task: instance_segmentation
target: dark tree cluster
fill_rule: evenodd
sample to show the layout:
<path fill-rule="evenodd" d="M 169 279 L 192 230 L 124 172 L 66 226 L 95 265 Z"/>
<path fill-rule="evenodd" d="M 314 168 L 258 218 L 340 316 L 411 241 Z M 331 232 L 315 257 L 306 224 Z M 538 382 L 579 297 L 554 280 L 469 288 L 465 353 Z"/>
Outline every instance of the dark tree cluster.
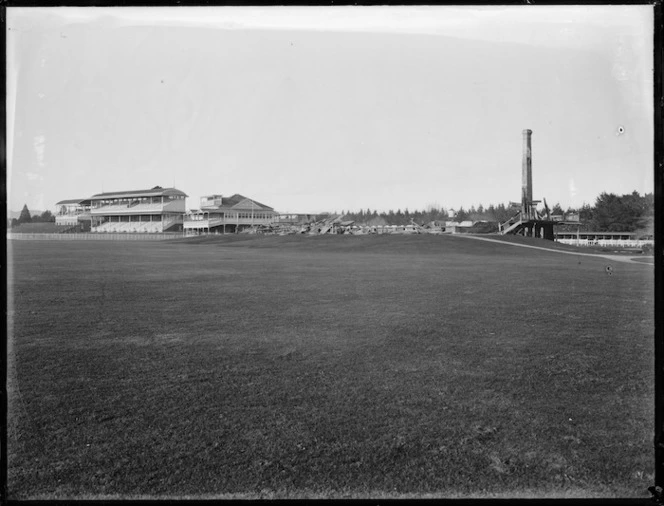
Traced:
<path fill-rule="evenodd" d="M 517 209 L 502 204 L 485 207 L 480 204 L 477 208 L 473 206 L 467 209 L 462 207 L 452 212 L 443 207 L 424 210 L 409 211 L 406 207 L 403 211 L 399 209 L 379 213 L 375 210 L 368 209 L 355 212 L 341 212 L 345 220 L 352 220 L 359 224 L 383 225 L 407 225 L 413 222 L 422 225 L 434 222 L 441 223 L 447 221 L 473 221 L 502 222 L 506 221 L 516 213 Z"/>
<path fill-rule="evenodd" d="M 654 213 L 654 194 L 646 194 L 642 197 L 637 191 L 619 196 L 612 193 L 602 193 L 597 197 L 594 207 L 590 209 L 588 222 L 596 231 L 631 232 L 648 228 L 653 219 Z"/>
<path fill-rule="evenodd" d="M 11 227 L 13 228 L 18 226 L 24 223 L 36 223 L 55 222 L 55 216 L 48 209 L 39 215 L 32 216 L 26 204 L 23 207 L 18 219 L 14 217 L 11 222 Z"/>

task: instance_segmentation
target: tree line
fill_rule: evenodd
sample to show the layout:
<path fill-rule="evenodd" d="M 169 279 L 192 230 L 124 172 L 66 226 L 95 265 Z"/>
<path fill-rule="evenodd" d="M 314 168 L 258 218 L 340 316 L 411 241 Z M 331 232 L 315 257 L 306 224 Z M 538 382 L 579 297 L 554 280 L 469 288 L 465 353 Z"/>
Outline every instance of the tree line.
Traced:
<path fill-rule="evenodd" d="M 569 208 L 564 211 L 558 202 L 549 209 L 551 215 L 560 217 L 564 220 L 570 220 L 578 217 L 581 230 L 629 232 L 651 228 L 654 215 L 654 197 L 652 193 L 641 195 L 636 191 L 623 195 L 603 192 L 597 198 L 594 205 L 584 204 L 579 208 Z M 511 218 L 520 210 L 520 206 L 505 204 L 491 204 L 487 206 L 481 204 L 466 209 L 462 207 L 455 211 L 442 207 L 438 208 L 430 207 L 424 210 L 410 211 L 406 208 L 381 212 L 369 209 L 356 211 L 344 211 L 340 213 L 344 220 L 352 220 L 359 224 L 374 225 L 408 225 L 413 221 L 420 225 L 436 222 L 441 223 L 447 221 L 461 222 L 466 221 L 496 223 L 503 223 Z"/>
<path fill-rule="evenodd" d="M 580 220 L 595 231 L 631 232 L 641 230 L 652 229 L 654 217 L 654 195 L 650 193 L 642 196 L 635 191 L 629 194 L 619 195 L 603 192 L 598 196 L 594 206 L 584 205 L 580 210 Z"/>
<path fill-rule="evenodd" d="M 572 216 L 577 215 L 582 230 L 621 232 L 650 231 L 654 217 L 654 195 L 650 193 L 640 195 L 636 190 L 631 193 L 621 195 L 603 192 L 597 198 L 594 205 L 584 204 L 579 209 L 569 208 L 564 211 L 558 202 L 550 210 L 550 214 L 559 216 L 568 221 Z M 441 207 L 430 206 L 424 210 L 409 211 L 407 208 L 381 212 L 369 209 L 356 211 L 341 211 L 343 219 L 362 224 L 379 226 L 384 225 L 407 225 L 413 222 L 423 225 L 433 222 L 441 223 L 447 221 L 461 222 L 466 221 L 496 223 L 503 223 L 515 215 L 519 210 L 518 206 L 501 204 L 484 206 L 480 204 L 466 209 L 462 207 L 455 211 Z M 55 222 L 55 217 L 48 209 L 39 215 L 32 216 L 26 204 L 23 208 L 18 219 L 12 219 L 10 226 L 14 227 L 24 223 Z"/>
<path fill-rule="evenodd" d="M 13 228 L 20 225 L 24 223 L 34 223 L 55 222 L 55 216 L 48 210 L 44 211 L 39 215 L 32 215 L 25 203 L 18 218 L 13 218 L 11 221 L 11 227 Z"/>
<path fill-rule="evenodd" d="M 410 211 L 407 207 L 403 211 L 399 209 L 380 213 L 375 210 L 368 209 L 355 212 L 351 211 L 342 211 L 345 220 L 352 220 L 356 222 L 371 225 L 408 225 L 413 221 L 421 225 L 433 222 L 458 221 L 481 221 L 502 222 L 506 221 L 515 214 L 517 210 L 504 204 L 490 205 L 486 208 L 480 204 L 476 209 L 473 205 L 466 210 L 462 207 L 455 211 L 444 207 L 438 208 L 431 207 L 425 210 Z"/>

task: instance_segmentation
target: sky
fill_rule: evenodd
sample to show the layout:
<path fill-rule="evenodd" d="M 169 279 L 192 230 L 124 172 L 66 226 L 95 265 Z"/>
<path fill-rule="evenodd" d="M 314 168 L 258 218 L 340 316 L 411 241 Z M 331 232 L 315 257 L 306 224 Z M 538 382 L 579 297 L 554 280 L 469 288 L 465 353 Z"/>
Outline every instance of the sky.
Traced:
<path fill-rule="evenodd" d="M 568 208 L 594 202 L 600 193 L 653 192 L 653 6 L 606 6 L 182 7 L 147 8 L 111 7 L 7 8 L 7 103 L 8 209 L 55 209 L 55 202 L 104 192 L 174 186 L 188 194 L 187 208 L 198 208 L 201 195 L 239 193 L 284 213 L 299 213 L 468 207 L 521 200 L 522 130 L 532 129 L 533 196 Z"/>

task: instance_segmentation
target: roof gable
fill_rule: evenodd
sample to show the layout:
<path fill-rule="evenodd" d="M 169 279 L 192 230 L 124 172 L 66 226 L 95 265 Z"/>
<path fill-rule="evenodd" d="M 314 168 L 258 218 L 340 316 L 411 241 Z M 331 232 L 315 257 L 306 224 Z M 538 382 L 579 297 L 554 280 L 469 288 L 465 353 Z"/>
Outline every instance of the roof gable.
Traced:
<path fill-rule="evenodd" d="M 232 206 L 233 209 L 238 210 L 272 210 L 272 208 L 259 203 L 248 198 L 244 198 L 236 204 Z"/>
<path fill-rule="evenodd" d="M 229 197 L 222 197 L 222 207 L 227 207 L 229 208 L 234 206 L 240 202 L 246 199 L 247 198 L 239 194 L 234 194 L 233 196 Z"/>
<path fill-rule="evenodd" d="M 248 210 L 264 210 L 273 211 L 273 208 L 265 205 L 239 194 L 235 194 L 229 197 L 223 197 L 221 206 L 214 208 L 219 209 Z M 205 206 L 205 209 L 212 209 L 212 206 Z"/>

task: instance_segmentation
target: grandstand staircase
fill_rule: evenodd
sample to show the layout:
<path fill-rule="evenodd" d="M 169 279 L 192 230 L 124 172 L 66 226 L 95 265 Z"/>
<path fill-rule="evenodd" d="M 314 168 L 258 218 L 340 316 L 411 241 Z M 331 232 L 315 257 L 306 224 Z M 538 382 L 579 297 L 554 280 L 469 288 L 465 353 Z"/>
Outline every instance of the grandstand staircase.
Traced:
<path fill-rule="evenodd" d="M 324 220 L 318 222 L 314 225 L 309 233 L 312 235 L 325 234 L 331 232 L 336 222 L 338 222 L 340 217 L 335 215 L 328 218 Z M 316 231 L 317 227 L 320 227 L 320 231 Z"/>
<path fill-rule="evenodd" d="M 549 240 L 554 240 L 554 233 L 553 229 L 554 225 L 561 223 L 550 220 L 548 208 L 545 203 L 547 214 L 543 216 L 535 210 L 528 214 L 524 215 L 521 211 L 505 222 L 499 225 L 499 232 L 501 235 L 512 234 L 516 235 L 521 234 L 536 237 L 542 237 Z"/>
<path fill-rule="evenodd" d="M 519 221 L 514 222 L 510 220 L 500 225 L 500 234 L 504 235 L 512 233 L 513 234 L 517 234 L 525 225 L 523 221 L 519 217 Z"/>
<path fill-rule="evenodd" d="M 177 225 L 182 223 L 182 221 L 175 217 L 169 218 L 165 218 L 164 216 L 162 223 L 162 231 L 166 232 L 167 231 L 173 227 Z"/>
<path fill-rule="evenodd" d="M 325 234 L 329 232 L 332 228 L 333 225 L 331 224 L 324 224 L 319 233 L 320 234 Z"/>

